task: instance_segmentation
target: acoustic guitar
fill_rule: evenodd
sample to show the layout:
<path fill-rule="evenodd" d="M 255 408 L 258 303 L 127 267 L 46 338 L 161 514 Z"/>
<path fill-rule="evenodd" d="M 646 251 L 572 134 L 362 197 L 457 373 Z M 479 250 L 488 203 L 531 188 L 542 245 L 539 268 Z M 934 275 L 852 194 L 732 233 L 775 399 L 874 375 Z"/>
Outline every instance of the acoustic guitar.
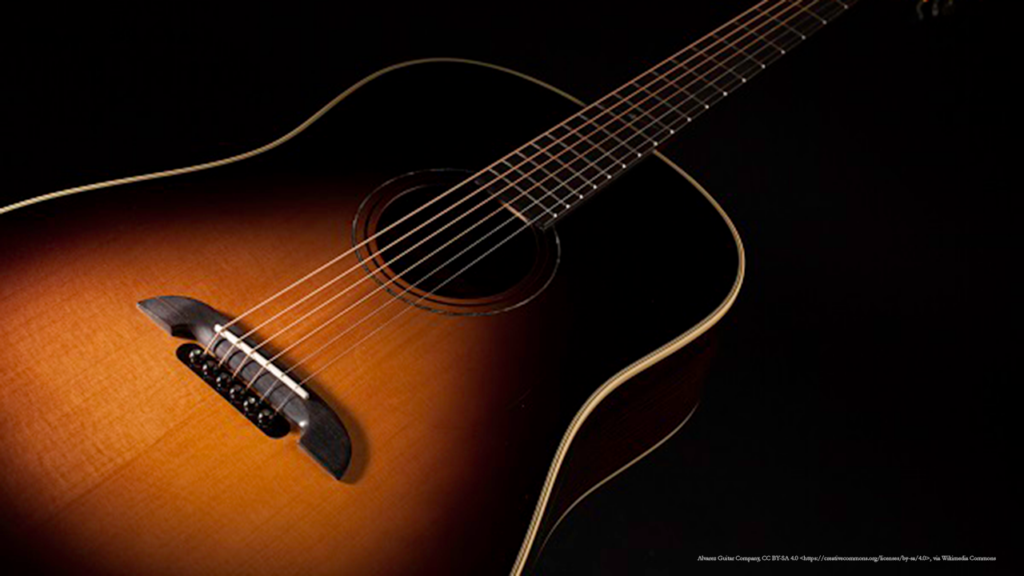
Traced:
<path fill-rule="evenodd" d="M 724 211 L 700 185 L 657 151 L 659 146 L 853 4 L 837 0 L 762 0 L 702 38 L 593 103 L 585 104 L 544 82 L 498 66 L 449 58 L 398 63 L 359 81 L 285 136 L 251 152 L 209 163 L 63 190 L 0 208 L 0 363 L 5 395 L 0 407 L 0 519 L 3 558 L 36 574 L 524 574 L 534 565 L 547 538 L 577 503 L 679 431 L 696 408 L 720 321 L 737 298 L 745 271 L 740 237 Z"/>

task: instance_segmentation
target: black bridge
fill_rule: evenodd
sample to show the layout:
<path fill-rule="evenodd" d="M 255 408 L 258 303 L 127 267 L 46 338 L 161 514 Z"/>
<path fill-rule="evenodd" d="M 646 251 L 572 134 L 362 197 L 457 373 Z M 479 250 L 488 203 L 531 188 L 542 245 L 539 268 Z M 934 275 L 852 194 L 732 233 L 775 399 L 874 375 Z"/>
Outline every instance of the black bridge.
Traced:
<path fill-rule="evenodd" d="M 198 376 L 225 399 L 270 438 L 280 438 L 290 433 L 291 427 L 288 421 L 266 401 L 247 386 L 246 382 L 234 376 L 233 371 L 221 365 L 218 359 L 206 353 L 203 347 L 195 343 L 185 343 L 177 349 L 177 357 Z"/>
<path fill-rule="evenodd" d="M 171 336 L 195 340 L 178 348 L 177 355 L 192 371 L 270 438 L 284 437 L 293 427 L 300 433 L 298 444 L 336 479 L 342 478 L 351 458 L 351 441 L 346 429 L 334 411 L 316 394 L 298 384 L 282 370 L 255 351 L 256 344 L 244 339 L 231 328 L 225 329 L 231 320 L 200 301 L 180 296 L 164 296 L 138 302 L 139 309 Z M 216 339 L 208 354 L 204 350 Z"/>

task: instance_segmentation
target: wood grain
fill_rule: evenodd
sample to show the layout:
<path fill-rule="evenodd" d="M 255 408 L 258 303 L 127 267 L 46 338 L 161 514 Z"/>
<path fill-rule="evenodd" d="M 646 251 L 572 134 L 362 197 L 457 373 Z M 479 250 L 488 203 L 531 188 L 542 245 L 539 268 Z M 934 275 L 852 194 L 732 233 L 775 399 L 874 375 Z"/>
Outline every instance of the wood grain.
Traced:
<path fill-rule="evenodd" d="M 4 215 L 0 272 L 0 360 L 5 384 L 0 409 L 0 491 L 6 547 L 41 572 L 183 574 L 317 574 L 502 573 L 512 566 L 557 446 L 572 418 L 595 389 L 625 367 L 701 322 L 735 290 L 738 259 L 735 238 L 715 208 L 663 162 L 647 162 L 617 183 L 606 193 L 558 226 L 566 251 L 556 281 L 528 306 L 490 317 L 454 317 L 410 308 L 379 291 L 359 311 L 385 306 L 382 319 L 396 318 L 365 344 L 318 373 L 312 385 L 338 411 L 353 437 L 354 462 L 341 483 L 332 480 L 288 438 L 270 441 L 199 381 L 173 356 L 176 343 L 135 310 L 135 302 L 158 295 L 185 295 L 205 301 L 231 317 L 349 248 L 349 227 L 359 201 L 384 179 L 425 164 L 472 166 L 565 113 L 573 105 L 537 85 L 492 69 L 447 64 L 436 70 L 403 72 L 367 86 L 364 98 L 336 112 L 349 140 L 341 141 L 328 116 L 295 143 L 251 160 L 189 175 L 62 198 Z M 465 134 L 465 148 L 450 150 L 447 163 L 412 138 L 383 158 L 371 156 L 384 109 L 428 78 L 451 90 L 387 121 L 400 125 L 423 117 L 414 133 L 427 140 L 441 117 L 447 130 Z M 472 106 L 507 98 L 534 112 L 529 119 L 507 117 L 490 146 L 480 146 Z M 589 479 L 573 481 L 580 491 L 630 458 L 634 451 L 585 448 L 605 462 L 573 463 Z M 371 293 L 375 283 L 366 281 L 311 318 L 312 326 Z M 663 288 L 676 271 L 664 255 L 683 260 L 687 271 L 702 280 L 685 287 Z M 637 437 L 635 446 L 650 445 L 686 415 L 685 409 Z M 330 329 L 283 355 L 288 366 L 330 338 Z M 255 327 L 294 300 L 283 300 L 244 320 Z M 672 390 L 687 403 L 696 402 L 697 376 Z M 279 350 L 301 339 L 297 329 L 274 340 Z M 372 333 L 377 321 L 353 329 L 349 343 Z M 259 330 L 264 336 L 288 325 L 282 317 Z M 638 257 L 633 241 L 663 248 Z M 667 203 L 660 216 L 645 209 L 655 199 Z M 489 93 L 469 95 L 466 85 L 491 87 Z M 676 227 L 662 226 L 669 213 Z M 298 376 L 318 367 L 312 361 Z M 351 256 L 340 267 L 356 266 Z"/>

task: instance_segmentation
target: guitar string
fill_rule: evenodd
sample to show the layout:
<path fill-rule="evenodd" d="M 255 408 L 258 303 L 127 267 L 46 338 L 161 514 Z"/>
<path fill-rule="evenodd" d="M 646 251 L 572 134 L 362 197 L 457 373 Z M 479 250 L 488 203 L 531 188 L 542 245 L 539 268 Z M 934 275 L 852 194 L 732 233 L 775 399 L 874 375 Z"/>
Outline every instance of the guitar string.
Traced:
<path fill-rule="evenodd" d="M 326 369 L 371 338 L 400 317 L 414 309 L 414 305 L 419 303 L 429 295 L 428 293 L 421 296 L 409 305 L 404 307 L 400 312 L 379 325 L 370 332 L 299 381 L 299 385 L 303 386 Z M 516 230 L 510 235 L 446 279 L 434 290 L 438 290 L 492 253 L 504 244 L 523 231 L 531 227 L 543 215 L 539 215 Z M 375 314 L 398 301 L 398 297 L 389 299 L 387 303 L 379 307 L 371 314 Z M 470 246 L 449 260 L 435 271 L 439 270 L 471 248 Z M 515 218 L 509 218 L 501 227 L 518 220 Z M 405 295 L 413 288 L 411 286 L 397 296 Z M 282 404 L 281 408 L 291 400 L 291 396 Z M 294 367 L 285 372 L 291 372 Z M 273 391 L 273 385 L 268 393 Z"/>
<path fill-rule="evenodd" d="M 601 112 L 596 117 L 573 129 L 547 146 L 539 149 L 536 153 L 528 157 L 520 152 L 536 140 L 532 140 L 476 173 L 470 178 L 462 182 L 408 214 L 346 251 L 254 306 L 228 322 L 222 329 L 226 330 L 257 310 L 262 308 L 335 264 L 368 244 L 377 237 L 381 235 L 415 215 L 475 179 L 506 159 L 516 154 L 526 157 L 526 161 L 522 162 L 511 170 L 504 172 L 500 177 L 510 174 L 519 166 L 525 165 L 540 154 L 547 153 L 548 156 L 552 156 L 548 151 L 555 145 L 561 142 L 592 122 L 603 116 L 607 112 Z M 436 215 L 415 229 L 410 231 L 405 235 L 413 234 L 421 227 L 444 215 L 445 212 L 454 208 L 485 188 L 480 189 L 460 200 L 441 213 Z M 769 3 L 773 0 L 762 0 L 736 17 L 715 29 L 712 33 L 726 26 L 762 5 Z M 221 333 L 217 333 L 203 351 L 208 355 L 218 342 Z M 568 123 L 580 114 L 576 113 L 546 132 L 548 134 Z M 520 178 L 511 183 L 511 187 L 536 170 L 548 164 L 552 160 L 547 160 Z M 597 101 L 594 105 L 599 104 L 636 80 L 635 79 Z M 316 290 L 280 313 L 286 312 L 320 291 Z M 507 187 L 493 194 L 488 200 L 496 197 L 509 188 Z M 236 346 L 233 342 L 225 356 L 230 356 Z M 242 339 L 246 338 L 259 328 L 254 328 L 244 335 Z M 551 158 L 554 159 L 572 148 L 567 148 Z M 678 52 L 664 61 L 659 66 L 675 57 Z M 353 270 L 349 270 L 342 274 L 347 274 Z M 614 109 L 619 104 L 611 106 Z M 643 73 L 636 78 L 643 77 Z M 393 245 L 402 239 L 398 239 Z M 352 269 L 358 269 L 357 265 Z M 684 52 L 687 48 L 679 52 Z"/>
<path fill-rule="evenodd" d="M 281 296 L 292 289 L 303 283 L 322 271 L 358 250 L 362 246 L 367 244 L 377 236 L 385 233 L 391 228 L 398 225 L 421 210 L 431 205 L 436 201 L 448 195 L 447 192 L 438 197 L 422 206 L 412 213 L 404 217 L 367 239 L 359 245 L 354 246 L 353 248 L 328 262 L 254 307 L 229 322 L 224 328 L 227 328 L 233 325 L 256 310 L 262 307 Z M 517 154 L 527 159 L 518 166 L 512 166 L 512 169 L 498 176 L 502 179 L 509 181 L 505 176 L 519 169 L 519 167 L 528 163 L 535 157 L 545 153 L 551 158 L 538 166 L 510 184 L 509 187 L 513 186 L 537 170 L 544 167 L 553 160 L 557 160 L 561 154 L 570 150 L 569 148 L 559 153 L 552 156 L 548 151 L 554 146 L 575 133 L 590 123 L 589 121 L 559 138 L 556 139 L 546 147 L 538 147 L 538 152 L 530 156 L 521 154 L 521 150 L 532 144 L 532 141 L 523 146 L 482 170 L 469 179 L 461 183 L 450 190 L 448 192 L 453 192 L 469 182 L 476 178 L 481 174 L 489 171 L 496 174 L 492 169 L 496 165 L 505 161 L 505 159 Z M 258 330 L 264 325 L 280 316 L 306 301 L 345 275 L 357 269 L 358 269 L 358 264 L 337 277 L 333 280 L 325 284 L 263 322 L 258 326 L 254 327 L 247 333 L 241 337 L 243 340 Z M 457 202 L 448 209 L 425 222 L 416 228 L 408 232 L 402 237 L 393 242 L 390 246 L 394 246 L 402 240 L 430 223 L 434 220 L 444 215 L 445 212 L 454 208 L 479 192 L 483 191 L 487 187 L 483 187 Z M 216 344 L 221 334 L 217 334 L 207 347 L 205 351 L 207 354 Z M 478 207 L 488 201 L 497 197 L 508 188 L 496 192 L 490 197 L 476 207 Z M 764 0 L 760 3 L 752 7 L 736 18 L 737 19 L 756 8 L 769 0 Z M 224 357 L 228 359 L 236 347 L 233 343 Z M 548 131 L 549 133 L 572 120 L 576 115 L 574 116 Z M 600 118 L 604 113 L 598 115 L 593 120 Z M 719 27 L 720 28 L 729 24 L 728 22 Z M 590 162 L 584 159 L 585 162 L 592 165 Z M 603 98 L 597 102 L 599 103 L 604 100 Z M 562 164 L 567 166 L 563 161 Z M 224 363 L 223 359 L 220 364 Z"/>
<path fill-rule="evenodd" d="M 317 289 L 313 292 L 309 294 L 305 297 L 294 303 L 292 305 L 276 314 L 271 318 L 263 322 L 260 326 L 264 325 L 275 319 L 281 315 L 289 311 L 303 302 L 314 296 L 334 283 L 339 280 L 346 274 L 352 270 L 347 272 L 340 275 L 334 279 Z M 521 178 L 512 183 L 512 186 L 528 176 L 533 172 L 540 168 L 544 167 L 548 163 L 546 162 L 541 165 L 527 173 Z M 230 359 L 231 354 L 235 347 L 235 343 L 232 343 L 227 354 L 225 355 L 224 359 L 221 360 L 220 364 L 223 364 L 229 357 Z M 489 200 L 494 198 L 501 194 L 503 190 L 498 192 L 475 207 L 468 212 L 473 212 L 477 208 L 481 206 Z M 618 94 L 611 94 L 620 98 L 619 104 L 613 105 L 611 111 L 613 111 L 615 107 L 620 106 L 623 102 L 628 103 L 628 99 L 617 95 Z M 544 178 L 540 183 L 541 184 L 547 180 L 551 177 L 555 177 L 556 180 L 559 180 L 557 176 L 559 172 L 551 172 L 548 178 Z M 331 301 L 329 301 L 321 305 L 317 309 L 312 311 L 302 318 L 307 317 L 318 310 L 323 308 L 327 304 Z M 637 135 L 635 135 L 628 138 L 625 142 L 626 146 L 632 149 L 632 148 L 629 144 Z M 568 137 L 574 131 L 578 130 L 586 125 L 590 122 L 586 122 L 578 128 L 569 132 L 571 133 L 564 136 L 562 138 Z M 585 158 L 583 158 L 584 161 L 599 170 L 603 170 Z M 255 327 L 245 336 L 243 336 L 243 339 L 250 334 L 254 333 L 259 330 L 259 327 Z M 215 338 L 208 347 L 207 350 L 211 347 L 216 344 L 216 338 L 219 337 L 219 332 L 215 337 Z M 570 180 L 575 177 L 579 177 L 583 180 L 587 180 L 579 174 L 576 174 L 569 177 Z M 298 320 L 281 331 L 282 332 L 287 330 L 298 323 Z M 801 5 L 796 6 L 801 10 L 810 14 L 806 8 Z M 563 200 L 565 199 L 558 199 L 555 201 L 560 202 L 568 207 L 570 205 Z M 440 230 L 435 233 L 435 235 L 441 231 L 448 228 L 453 222 L 445 226 Z M 401 238 L 393 243 L 386 248 L 394 247 L 401 239 Z M 240 371 L 244 367 L 245 361 L 243 361 L 236 373 Z M 640 92 L 643 88 L 636 90 L 633 94 L 628 97 L 631 98 L 637 93 Z M 648 112 L 641 110 L 642 114 L 653 118 Z M 534 187 L 524 192 L 524 195 L 528 195 L 531 190 L 538 186 L 534 186 Z M 739 47 L 739 52 L 744 53 L 745 56 L 747 56 L 746 51 Z M 417 230 L 414 230 L 407 233 L 403 238 L 407 237 Z M 513 171 L 523 172 L 517 167 L 513 166 Z M 754 59 L 750 58 L 753 62 L 754 61 L 760 65 L 763 70 L 764 65 L 759 62 L 756 62 Z M 668 128 L 670 135 L 674 134 L 674 129 Z M 495 172 L 489 168 L 484 170 L 487 172 L 491 172 L 493 175 Z M 411 251 L 415 246 L 407 250 L 399 257 Z M 732 42 L 725 40 L 725 42 L 731 46 L 735 47 Z M 592 185 L 595 190 L 598 187 L 595 185 L 593 185 L 592 181 L 586 182 Z M 591 120 L 595 120 L 600 117 L 604 115 L 603 113 L 599 115 Z M 498 161 L 510 166 L 512 165 L 502 160 Z M 421 244 L 431 237 L 420 241 L 417 246 Z M 554 155 L 553 159 L 557 159 L 557 157 L 561 155 L 561 153 Z M 699 53 L 711 47 L 709 46 L 697 52 Z M 455 220 L 459 220 L 467 214 L 462 215 Z M 500 175 L 504 180 L 508 181 L 509 180 L 503 176 L 505 175 Z M 547 210 L 543 205 L 543 203 L 540 203 L 542 209 Z M 734 20 L 737 20 L 745 14 L 741 14 L 740 17 L 734 18 Z M 549 144 L 549 148 L 554 145 L 557 141 L 557 140 L 550 145 Z M 330 299 L 332 301 L 341 296 L 339 295 L 334 298 Z M 746 80 L 746 78 L 741 77 L 741 79 L 744 83 Z M 622 164 L 620 160 L 619 164 L 620 163 L 624 169 L 626 164 Z M 721 95 L 727 95 L 727 92 L 723 91 Z M 540 152 L 546 152 L 546 149 L 540 149 Z M 559 162 L 564 166 L 569 167 L 563 162 Z M 824 22 L 824 20 L 817 16 L 815 17 Z M 673 85 L 676 81 L 674 80 L 669 83 Z M 715 32 L 713 32 L 707 36 L 713 36 Z M 600 130 L 607 132 L 602 126 Z M 639 133 L 640 137 L 645 135 L 643 133 Z M 653 143 L 656 147 L 658 143 L 655 141 Z M 577 192 L 577 195 L 583 198 L 583 196 Z M 643 156 L 638 152 L 637 157 Z M 577 153 L 577 157 L 579 158 L 582 156 Z M 635 108 L 637 106 L 635 105 L 629 109 Z M 459 200 L 456 205 L 462 203 Z M 757 8 L 757 6 L 753 6 L 752 9 Z M 643 128 L 646 130 L 650 126 Z M 702 77 L 705 75 L 703 74 L 698 77 Z M 802 38 L 805 35 L 800 34 Z M 785 6 L 789 6 L 788 2 Z M 578 116 L 582 117 L 582 113 Z M 358 264 L 357 264 L 355 268 L 358 268 Z M 734 70 L 729 69 L 734 73 Z M 584 137 L 585 140 L 589 137 Z M 695 45 L 700 43 L 698 41 Z M 670 107 L 675 108 L 674 105 Z M 540 154 L 538 152 L 535 156 Z M 522 153 L 518 155 L 523 156 Z M 526 159 L 529 160 L 533 157 Z M 547 169 L 545 172 L 549 172 Z M 454 209 L 454 206 L 450 207 Z M 381 250 L 382 253 L 385 250 Z M 843 2 L 838 2 L 841 4 Z M 267 342 L 265 340 L 264 344 Z M 714 42 L 711 43 L 714 45 Z M 844 8 L 846 7 L 844 4 Z M 514 154 L 518 152 L 514 152 Z M 742 27 L 746 28 L 745 26 Z M 469 195 L 472 196 L 473 194 Z M 262 346 L 263 344 L 259 345 Z M 530 179 L 533 180 L 533 178 Z M 627 113 L 628 115 L 628 110 Z M 550 153 L 549 154 L 550 157 Z"/>
<path fill-rule="evenodd" d="M 392 284 L 398 281 L 398 278 L 394 278 L 382 284 L 375 289 L 328 320 L 309 332 L 304 336 L 280 352 L 267 362 L 273 363 L 277 358 L 286 353 L 296 346 L 300 344 L 352 310 Z M 443 250 L 466 235 L 471 230 L 482 224 L 496 214 L 504 211 L 504 207 L 500 207 L 459 235 L 451 239 L 443 245 L 439 247 L 426 256 L 422 258 L 406 271 L 406 273 L 418 267 L 428 261 Z M 321 309 L 333 301 L 352 290 L 370 277 L 368 274 L 355 283 L 351 285 L 332 298 L 293 322 L 270 337 L 267 338 L 257 349 L 278 336 Z M 602 157 L 611 153 L 623 146 L 628 146 L 628 142 L 633 139 L 630 138 L 625 141 L 620 140 L 620 144 L 611 150 L 607 151 Z M 361 324 L 362 320 L 337 336 L 327 343 L 332 342 L 351 331 L 352 328 Z M 612 133 L 606 138 L 597 144 L 599 145 L 612 138 L 619 132 L 627 126 L 632 126 L 628 124 L 614 133 Z M 250 387 L 263 372 L 265 368 L 261 368 L 250 380 Z M 235 375 L 241 372 L 247 362 L 244 359 L 235 370 Z M 541 198 L 549 197 L 563 185 L 560 185 L 552 190 L 546 192 Z M 731 69 L 722 65 L 722 69 L 727 72 L 736 73 Z M 540 205 L 540 199 L 536 199 L 530 205 Z M 720 80 L 728 74 L 722 73 L 715 79 Z M 538 188 L 539 184 L 523 193 L 526 195 L 531 190 Z M 668 114 L 661 114 L 658 120 L 664 119 Z M 740 56 L 738 51 L 737 55 L 729 58 L 729 61 Z M 427 278 L 437 272 L 436 270 L 428 274 Z M 748 30 L 748 33 L 743 35 L 743 38 L 751 34 Z M 426 240 L 422 240 L 417 246 L 423 243 Z M 225 361 L 229 356 L 230 352 L 225 357 Z M 635 107 L 641 103 L 637 103 L 632 107 Z M 440 267 L 447 266 L 447 262 Z M 745 59 L 750 56 L 744 55 Z M 480 240 L 473 244 L 475 246 Z M 538 217 L 543 217 L 543 213 Z M 757 51 L 763 50 L 763 47 Z M 298 363 L 304 362 L 304 359 Z M 760 29 L 759 25 L 756 29 Z M 383 266 L 389 265 L 385 263 Z M 670 124 L 673 121 L 669 120 Z M 485 238 L 490 235 L 489 233 Z M 708 73 L 705 73 L 702 77 Z M 568 196 L 562 197 L 567 198 Z"/>
<path fill-rule="evenodd" d="M 444 262 L 429 274 L 391 298 L 385 303 L 350 327 L 298 361 L 284 373 L 289 373 L 299 366 L 303 365 L 347 333 L 366 320 L 401 299 L 404 295 L 417 288 L 419 284 L 457 259 L 481 242 L 498 229 L 494 229 L 489 233 Z M 330 360 L 299 383 L 303 385 L 328 366 L 332 364 L 401 315 L 414 307 L 408 305 L 403 312 L 388 320 L 344 351 Z M 521 232 L 529 227 L 537 220 L 544 216 L 541 214 L 516 231 L 440 284 L 434 291 L 439 289 L 489 254 Z M 428 291 L 409 304 L 415 305 L 431 295 Z M 501 228 L 519 219 L 513 217 L 507 220 L 497 228 Z M 761 46 L 755 54 L 766 48 Z"/>
<path fill-rule="evenodd" d="M 335 317 L 325 323 L 311 333 L 302 339 L 303 341 L 309 337 L 313 335 L 313 333 L 318 332 L 322 328 L 329 324 L 346 313 L 367 300 L 374 294 L 372 293 L 352 305 L 336 315 Z M 760 64 L 761 63 L 754 58 L 750 57 L 750 53 L 749 50 L 745 50 L 741 48 L 736 47 L 734 44 L 730 43 L 734 48 L 737 48 L 737 54 L 727 60 L 731 63 L 732 60 L 736 58 L 741 54 L 745 57 L 749 59 L 753 62 Z M 442 249 L 453 243 L 458 237 L 451 240 L 443 246 L 439 248 L 424 258 L 417 264 L 412 267 L 414 268 L 420 264 L 424 263 L 435 255 L 439 253 Z M 347 330 L 334 338 L 329 342 L 324 345 L 314 353 L 309 356 L 315 355 L 321 351 L 326 348 L 327 345 L 338 339 L 345 334 L 351 331 L 351 327 L 350 330 Z M 744 82 L 747 81 L 739 75 L 735 73 L 735 68 L 724 68 L 729 71 L 738 77 Z M 761 46 L 755 51 L 759 55 L 767 47 Z M 628 142 L 629 138 L 626 142 L 619 139 L 622 144 L 619 146 L 624 145 L 628 147 Z M 386 285 L 379 288 L 373 292 L 376 293 L 382 290 L 387 287 Z M 720 80 L 726 77 L 726 74 L 720 74 L 717 79 Z M 556 189 L 548 192 L 544 197 L 548 196 L 558 188 L 556 186 Z M 540 200 L 536 200 L 531 204 L 538 204 Z M 759 70 L 753 70 L 751 75 L 755 74 Z M 725 95 L 728 93 L 723 90 L 722 94 Z M 359 321 L 356 325 L 361 324 L 363 321 Z M 662 117 L 669 115 L 668 113 L 662 115 Z M 442 267 L 448 265 L 447 261 Z M 433 272 L 426 277 L 428 277 L 434 274 Z M 614 151 L 613 150 L 606 153 L 605 155 Z M 301 341 L 294 344 L 296 345 L 302 342 Z M 503 211 L 500 208 L 498 211 L 499 212 Z M 493 213 L 487 217 L 493 216 Z M 473 244 L 479 244 L 479 241 Z M 760 68 L 763 69 L 763 64 Z M 780 50 L 783 54 L 785 52 Z M 258 377 L 259 373 L 255 376 Z M 285 351 L 282 351 L 282 355 Z M 304 358 L 303 362 L 306 360 Z M 749 46 L 746 47 L 749 49 Z M 564 185 L 564 181 L 562 184 Z M 275 359 L 277 358 L 275 355 Z M 568 196 L 564 197 L 567 198 Z M 366 318 L 363 319 L 366 320 Z"/>
<path fill-rule="evenodd" d="M 363 276 L 360 280 L 349 286 L 300 317 L 296 319 L 270 336 L 261 344 L 253 350 L 257 350 L 267 343 L 274 340 L 281 334 L 289 330 L 328 305 L 357 287 L 370 278 L 370 276 Z M 456 222 L 460 220 L 471 212 L 473 212 L 485 205 L 489 199 L 475 206 L 466 213 L 458 217 L 454 220 L 443 226 L 438 230 L 418 242 L 414 245 L 408 248 L 389 262 L 382 264 L 382 266 L 389 266 L 400 260 L 406 255 L 443 231 L 449 228 Z M 542 185 L 551 179 L 561 180 L 557 178 L 559 172 L 551 172 L 548 177 L 543 178 L 533 187 L 522 192 L 516 199 L 522 198 L 524 196 L 529 197 L 532 190 L 539 188 L 543 190 Z M 303 299 L 282 311 L 250 330 L 249 334 L 257 332 L 263 326 L 301 303 Z M 360 267 L 358 262 L 353 268 L 332 280 L 313 293 L 307 296 L 307 298 L 322 290 L 328 286 L 338 281 L 346 274 Z M 496 213 L 504 210 L 504 207 L 499 207 L 496 211 L 489 214 L 475 224 L 462 234 L 464 234 L 476 228 L 492 217 Z M 618 132 L 627 127 L 632 125 L 627 123 L 623 128 L 617 131 L 598 143 L 594 148 L 599 148 L 601 144 L 613 138 L 622 141 L 617 136 Z M 228 361 L 234 351 L 230 348 L 225 354 L 221 361 L 222 364 Z M 554 197 L 554 193 L 562 186 L 560 185 L 553 190 L 549 190 L 542 198 L 550 196 Z M 245 367 L 243 362 L 235 369 L 236 375 Z M 624 143 L 628 148 L 630 143 L 636 136 L 625 139 Z M 627 114 L 644 101 L 642 101 L 629 108 L 623 115 Z M 415 268 L 423 262 L 421 261 L 411 268 Z M 704 77 L 707 73 L 700 75 L 698 79 Z M 538 203 L 543 209 L 543 201 Z M 435 252 L 427 256 L 425 260 L 438 251 Z M 385 251 L 380 249 L 378 255 Z M 248 333 L 241 338 L 247 338 Z M 671 81 L 670 85 L 676 83 Z M 313 335 L 311 332 L 307 337 Z M 641 132 L 636 135 L 643 135 Z M 562 201 L 560 198 L 555 201 Z M 622 116 L 616 116 L 617 119 Z M 451 241 L 457 240 L 457 237 Z M 394 243 L 388 246 L 394 246 Z M 357 306 L 361 301 L 356 303 Z"/>
<path fill-rule="evenodd" d="M 476 246 L 494 233 L 508 224 L 517 220 L 516 218 L 511 218 L 502 224 L 458 253 L 439 266 L 432 272 L 404 290 L 395 298 L 389 299 L 387 303 L 379 307 L 353 325 L 324 344 L 319 348 L 306 356 L 289 368 L 285 373 L 291 372 L 297 367 L 304 364 L 310 359 L 324 350 L 330 345 L 354 329 L 367 320 L 392 304 L 402 296 L 417 288 L 419 284 L 426 280 Z M 518 230 L 501 242 L 483 254 L 461 270 L 457 272 L 446 280 L 434 290 L 440 289 L 445 285 L 484 257 L 503 245 L 520 232 L 527 228 L 539 219 L 543 217 L 543 212 L 522 228 Z M 333 364 L 337 359 L 351 351 L 352 347 L 350 347 L 340 354 L 329 360 L 327 364 L 303 380 L 300 385 L 304 384 L 328 365 Z M 381 290 L 383 286 L 340 313 L 334 318 L 328 321 L 325 325 L 330 323 Z M 353 345 L 357 346 L 376 333 L 385 326 L 398 317 L 396 316 L 383 324 Z M 437 253 L 448 244 L 446 244 L 431 254 L 420 261 L 417 265 L 427 260 Z M 429 295 L 429 292 L 418 298 L 413 304 L 420 302 Z M 762 46 L 754 52 L 758 55 L 768 46 Z M 271 393 L 276 386 L 272 386 L 267 392 L 267 394 Z M 539 202 L 539 199 L 535 199 L 533 203 Z M 726 75 L 722 74 L 719 78 L 720 79 Z M 668 114 L 663 114 L 662 118 Z"/>

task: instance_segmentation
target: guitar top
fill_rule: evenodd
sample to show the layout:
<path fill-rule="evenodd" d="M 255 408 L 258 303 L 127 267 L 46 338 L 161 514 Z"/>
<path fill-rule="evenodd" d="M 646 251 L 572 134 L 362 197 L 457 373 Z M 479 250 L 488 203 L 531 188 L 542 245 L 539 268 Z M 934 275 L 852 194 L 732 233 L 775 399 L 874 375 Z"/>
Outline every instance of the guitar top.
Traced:
<path fill-rule="evenodd" d="M 700 40 L 587 105 L 548 84 L 499 66 L 445 57 L 401 63 L 369 75 L 282 137 L 261 148 L 208 163 L 70 188 L 0 208 L 0 361 L 9 394 L 0 405 L 6 440 L 0 452 L 3 551 L 39 573 L 284 574 L 525 573 L 535 565 L 547 538 L 579 501 L 678 431 L 697 407 L 720 321 L 738 297 L 744 274 L 744 251 L 736 228 L 708 192 L 656 149 L 852 5 L 838 0 L 759 1 Z"/>

